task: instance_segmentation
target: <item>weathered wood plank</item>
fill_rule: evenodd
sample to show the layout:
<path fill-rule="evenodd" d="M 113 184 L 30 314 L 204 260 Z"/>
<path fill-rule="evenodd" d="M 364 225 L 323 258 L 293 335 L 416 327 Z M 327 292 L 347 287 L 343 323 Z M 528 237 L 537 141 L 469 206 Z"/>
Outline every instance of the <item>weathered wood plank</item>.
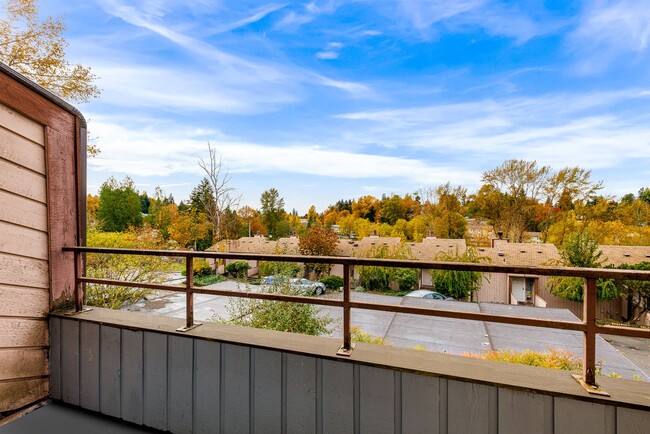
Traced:
<path fill-rule="evenodd" d="M 448 404 L 447 408 L 448 414 L 448 432 L 451 434 L 459 433 L 457 434 L 475 433 L 496 434 L 498 421 L 497 406 L 497 390 L 495 387 L 472 383 L 452 380 L 448 380 L 447 387 L 447 392 Z"/>
<path fill-rule="evenodd" d="M 193 340 L 189 338 L 174 336 L 169 336 L 169 350 L 168 355 L 169 359 L 168 382 L 169 392 L 168 411 L 168 430 L 174 433 L 191 433 L 193 428 L 193 404 L 192 400 L 193 396 Z"/>
<path fill-rule="evenodd" d="M 250 349 L 246 347 L 242 346 L 227 344 L 222 344 L 222 385 L 223 394 L 221 398 L 222 412 L 222 431 L 235 434 L 242 433 L 248 433 L 250 429 Z"/>
<path fill-rule="evenodd" d="M 363 432 L 382 433 L 393 433 L 395 428 L 394 423 L 395 410 L 394 401 L 395 397 L 394 392 L 394 371 L 388 369 L 384 369 L 367 366 L 360 366 L 360 425 Z"/>
<path fill-rule="evenodd" d="M 0 158 L 4 159 L 41 174 L 45 175 L 45 151 L 43 146 L 30 141 L 4 128 L 4 124 L 0 123 Z M 39 126 L 42 132 L 43 128 Z"/>
<path fill-rule="evenodd" d="M 100 412 L 107 415 L 119 418 L 121 413 L 121 359 L 120 355 L 121 351 L 121 334 L 119 328 L 101 325 L 100 328 Z"/>
<path fill-rule="evenodd" d="M 42 289 L 19 287 L 2 284 L 0 284 L 0 316 L 35 317 L 39 317 L 46 318 L 49 310 L 49 291 Z"/>
<path fill-rule="evenodd" d="M 48 374 L 48 369 L 47 360 L 48 358 L 46 349 L 6 349 L 0 348 L 0 380 L 10 380 L 29 377 L 43 376 Z"/>
<path fill-rule="evenodd" d="M 216 431 L 220 425 L 220 361 L 221 357 L 220 352 L 220 344 L 215 342 L 196 340 L 194 352 L 194 376 L 193 381 L 195 389 L 194 394 L 195 411 L 194 412 L 194 433 L 212 433 Z"/>
<path fill-rule="evenodd" d="M 0 348 L 15 347 L 25 347 L 44 346 L 48 345 L 48 324 L 45 318 L 41 320 L 31 319 L 4 318 L 0 317 Z"/>
<path fill-rule="evenodd" d="M 316 358 L 291 354 L 287 354 L 286 359 L 287 366 L 286 370 L 287 376 L 286 381 L 287 393 L 286 391 L 287 433 L 297 433 L 316 432 Z"/>
<path fill-rule="evenodd" d="M 56 127 L 50 124 L 46 130 L 47 138 L 48 195 L 49 199 L 50 249 L 49 256 L 51 280 L 52 308 L 57 308 L 73 298 L 75 277 L 74 272 L 74 253 L 61 251 L 64 246 L 78 245 L 80 225 L 78 209 L 78 186 L 74 175 L 77 171 L 77 166 L 75 158 L 75 119 L 69 116 L 69 123 Z"/>
<path fill-rule="evenodd" d="M 0 204 L 10 204 L 10 206 L 0 206 L 0 220 L 30 228 L 46 232 L 48 230 L 47 223 L 47 208 L 45 204 L 32 201 L 20 196 L 14 195 L 0 190 Z"/>
<path fill-rule="evenodd" d="M 144 425 L 163 431 L 167 431 L 167 376 L 168 370 L 167 335 L 157 333 L 145 332 L 144 341 Z"/>
<path fill-rule="evenodd" d="M 0 189 L 43 203 L 46 203 L 47 196 L 46 191 L 46 184 L 45 179 L 42 175 L 34 173 L 4 160 L 0 159 Z"/>
<path fill-rule="evenodd" d="M 6 129 L 15 133 L 37 144 L 43 145 L 45 136 L 43 126 L 23 115 L 17 112 L 10 107 L 4 104 L 0 104 L 0 125 L 3 125 Z"/>
<path fill-rule="evenodd" d="M 534 434 L 553 434 L 553 398 L 548 395 L 534 394 L 526 392 L 500 388 L 498 391 L 498 400 L 499 434 L 515 434 L 523 432 Z"/>
<path fill-rule="evenodd" d="M 253 349 L 253 366 L 254 372 L 253 376 L 254 380 L 253 414 L 254 426 L 253 432 L 281 432 L 282 424 L 282 353 L 278 351 L 274 351 L 259 349 Z"/>
<path fill-rule="evenodd" d="M 49 321 L 50 345 L 49 352 L 50 386 L 50 396 L 54 399 L 61 399 L 61 392 L 60 373 L 61 369 L 60 364 L 60 349 L 61 342 L 60 338 L 61 318 L 51 317 Z"/>
<path fill-rule="evenodd" d="M 606 405 L 586 402 L 564 398 L 554 397 L 554 434 L 586 433 L 595 434 L 616 434 L 616 414 L 615 407 Z"/>
<path fill-rule="evenodd" d="M 31 380 L 24 380 L 4 382 L 0 382 L 0 412 L 11 411 L 28 405 L 36 401 L 46 398 L 48 395 L 48 379 L 33 379 Z"/>
<path fill-rule="evenodd" d="M 49 289 L 49 275 L 48 262 L 43 260 L 18 257 L 0 252 L 0 270 L 4 270 L 0 275 L 0 284 L 4 284 Z"/>
<path fill-rule="evenodd" d="M 122 329 L 121 366 L 122 383 L 121 394 L 121 418 L 129 422 L 141 425 L 143 418 L 143 331 L 133 331 L 126 329 Z"/>
<path fill-rule="evenodd" d="M 402 423 L 401 425 L 403 433 L 439 433 L 439 421 L 440 415 L 439 402 L 440 398 L 439 381 L 437 377 L 426 376 L 409 373 L 402 373 L 402 396 L 401 415 Z"/>
<path fill-rule="evenodd" d="M 323 360 L 322 365 L 322 409 L 323 433 L 326 434 L 330 433 L 334 434 L 354 431 L 354 380 L 353 373 L 354 369 L 352 364 L 333 360 Z"/>
<path fill-rule="evenodd" d="M 9 223 L 0 221 L 0 252 L 28 257 L 37 259 L 48 260 L 48 238 L 46 233 L 32 229 L 26 228 Z"/>
<path fill-rule="evenodd" d="M 61 398 L 64 402 L 75 405 L 79 405 L 79 394 L 80 390 L 79 385 L 79 322 L 75 320 L 63 320 L 61 324 Z"/>
<path fill-rule="evenodd" d="M 617 410 L 616 424 L 617 422 L 617 434 L 646 434 L 650 428 L 650 412 L 619 407 Z"/>
<path fill-rule="evenodd" d="M 80 323 L 80 406 L 93 411 L 100 411 L 100 379 L 99 365 L 100 359 L 100 325 L 86 322 Z"/>

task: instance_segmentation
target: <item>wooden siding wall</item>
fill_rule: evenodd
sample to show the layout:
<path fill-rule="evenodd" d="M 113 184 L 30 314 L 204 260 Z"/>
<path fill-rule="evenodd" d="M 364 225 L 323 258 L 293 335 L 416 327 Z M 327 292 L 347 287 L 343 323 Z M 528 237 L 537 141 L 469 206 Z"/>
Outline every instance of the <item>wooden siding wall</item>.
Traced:
<path fill-rule="evenodd" d="M 50 297 L 49 290 L 50 277 L 48 264 L 49 252 L 48 236 L 45 131 L 43 126 L 0 104 L 0 411 L 7 411 L 24 406 L 47 395 L 47 347 L 48 343 L 47 318 Z"/>
<path fill-rule="evenodd" d="M 349 361 L 333 360 L 175 335 L 126 329 L 62 317 L 51 317 L 51 352 L 52 398 L 138 424 L 176 433 L 361 433 L 503 433 L 554 434 L 587 432 L 593 434 L 642 434 L 650 424 L 650 412 L 576 400 L 363 365 Z"/>

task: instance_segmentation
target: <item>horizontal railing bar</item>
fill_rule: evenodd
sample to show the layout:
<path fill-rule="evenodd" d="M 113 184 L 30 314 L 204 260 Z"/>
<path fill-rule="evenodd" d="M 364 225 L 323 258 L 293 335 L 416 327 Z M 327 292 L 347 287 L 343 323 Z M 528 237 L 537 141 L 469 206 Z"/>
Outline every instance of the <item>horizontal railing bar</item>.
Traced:
<path fill-rule="evenodd" d="M 314 298 L 307 296 L 298 296 L 283 294 L 261 293 L 212 289 L 208 289 L 197 287 L 192 287 L 192 292 L 196 294 L 217 295 L 230 297 L 259 299 L 290 302 L 304 303 L 327 306 L 342 307 L 342 301 L 334 299 Z M 177 286 L 124 281 L 105 279 L 100 279 L 80 277 L 78 281 L 82 282 L 112 286 L 120 286 L 172 291 L 186 293 L 186 286 Z"/>
<path fill-rule="evenodd" d="M 506 316 L 475 312 L 468 312 L 409 306 L 372 303 L 364 302 L 349 302 L 352 308 L 380 311 L 388 311 L 398 313 L 440 317 L 454 319 L 471 320 L 507 324 L 519 325 L 577 331 L 584 331 L 585 325 L 580 322 L 561 321 L 519 317 L 510 317 Z"/>
<path fill-rule="evenodd" d="M 600 278 L 622 280 L 635 280 L 650 281 L 650 271 L 591 268 L 537 266 L 528 267 L 457 262 L 436 262 L 426 261 L 345 257 L 266 254 L 185 251 L 177 250 L 161 250 L 123 249 L 92 247 L 64 247 L 63 250 L 90 253 L 133 255 L 158 256 L 192 258 L 196 257 L 218 259 L 231 259 L 288 262 L 299 262 L 337 264 L 361 266 L 381 266 L 407 268 L 449 270 L 503 273 L 508 274 L 526 274 L 548 276 L 558 276 L 592 278 Z"/>
<path fill-rule="evenodd" d="M 597 334 L 605 334 L 621 336 L 630 337 L 643 338 L 650 339 L 650 329 L 646 329 L 630 327 L 611 326 L 607 326 L 597 325 L 595 328 Z"/>

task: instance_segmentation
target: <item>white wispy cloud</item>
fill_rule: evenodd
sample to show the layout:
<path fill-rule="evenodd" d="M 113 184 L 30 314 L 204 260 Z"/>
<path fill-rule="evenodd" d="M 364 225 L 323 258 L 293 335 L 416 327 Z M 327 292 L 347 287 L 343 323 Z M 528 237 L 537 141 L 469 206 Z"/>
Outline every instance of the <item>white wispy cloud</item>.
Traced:
<path fill-rule="evenodd" d="M 324 60 L 333 60 L 338 58 L 339 57 L 339 53 L 334 51 L 321 51 L 316 53 L 316 57 L 319 59 Z"/>
<path fill-rule="evenodd" d="M 593 0 L 586 3 L 579 18 L 577 28 L 567 36 L 567 48 L 574 53 L 578 60 L 576 68 L 579 73 L 592 73 L 599 72 L 612 65 L 614 61 L 624 55 L 641 56 L 647 56 L 650 40 L 650 6 L 646 0 Z"/>

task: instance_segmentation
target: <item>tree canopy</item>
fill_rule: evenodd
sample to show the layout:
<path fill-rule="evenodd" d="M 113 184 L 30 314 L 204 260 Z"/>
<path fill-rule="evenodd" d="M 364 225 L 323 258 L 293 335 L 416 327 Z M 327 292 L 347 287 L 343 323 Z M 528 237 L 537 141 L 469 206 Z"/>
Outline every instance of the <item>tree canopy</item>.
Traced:
<path fill-rule="evenodd" d="M 125 177 L 123 181 L 119 183 L 112 176 L 100 187 L 99 194 L 99 203 L 97 215 L 102 230 L 110 232 L 122 232 L 131 227 L 141 226 L 143 220 L 141 213 L 142 206 L 140 197 L 131 178 Z"/>

